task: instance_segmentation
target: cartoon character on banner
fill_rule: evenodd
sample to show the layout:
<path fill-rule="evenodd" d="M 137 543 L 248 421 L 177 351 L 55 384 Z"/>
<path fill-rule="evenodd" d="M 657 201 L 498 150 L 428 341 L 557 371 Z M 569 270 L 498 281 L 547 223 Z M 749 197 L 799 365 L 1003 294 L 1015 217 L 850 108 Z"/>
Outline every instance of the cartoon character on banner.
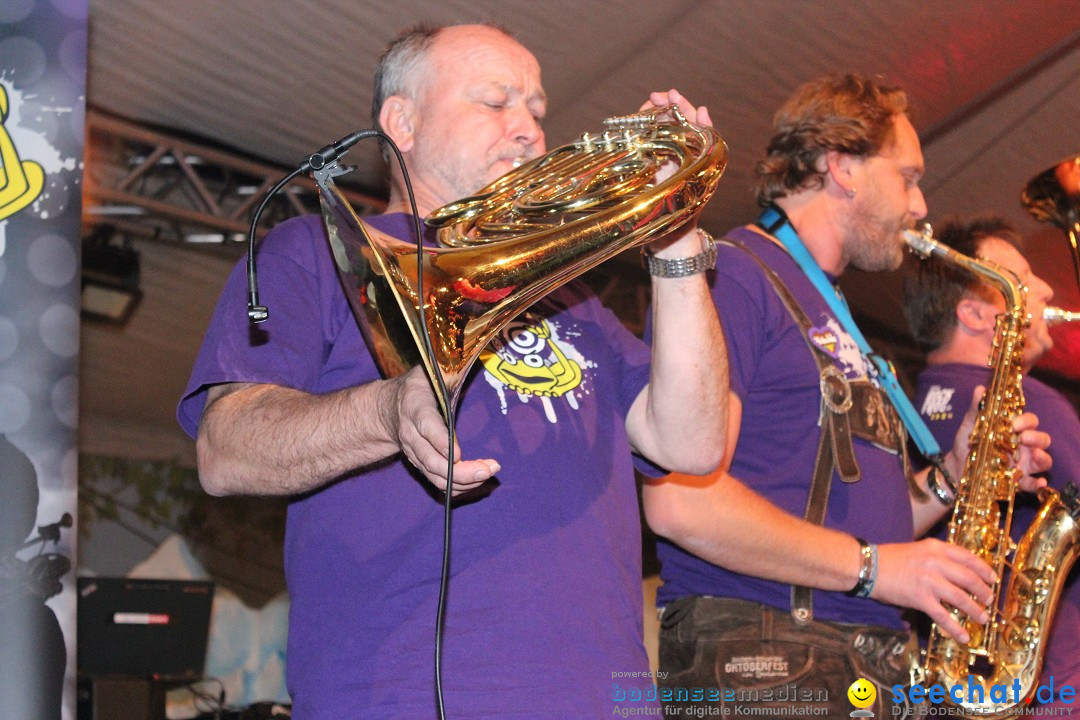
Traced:
<path fill-rule="evenodd" d="M 45 174 L 41 165 L 33 160 L 21 160 L 12 138 L 5 126 L 9 113 L 8 95 L 6 89 L 0 84 L 0 222 L 26 207 L 38 197 L 43 189 Z"/>

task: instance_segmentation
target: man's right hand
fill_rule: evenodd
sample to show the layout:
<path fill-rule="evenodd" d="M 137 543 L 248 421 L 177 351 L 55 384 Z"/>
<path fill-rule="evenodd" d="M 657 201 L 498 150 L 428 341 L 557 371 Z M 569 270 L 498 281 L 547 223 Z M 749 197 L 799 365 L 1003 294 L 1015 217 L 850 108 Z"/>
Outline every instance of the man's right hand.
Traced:
<path fill-rule="evenodd" d="M 987 608 L 992 599 L 992 585 L 996 578 L 991 567 L 963 547 L 934 539 L 924 539 L 919 542 L 879 545 L 879 573 L 871 597 L 879 601 L 920 610 L 929 616 L 944 633 L 961 642 L 969 642 L 970 636 L 945 605 L 957 608 L 963 614 L 983 624 L 988 619 Z"/>
<path fill-rule="evenodd" d="M 383 407 L 383 421 L 390 436 L 395 438 L 405 458 L 422 473 L 436 487 L 445 493 L 447 485 L 449 434 L 428 379 L 422 366 L 416 366 L 405 374 L 389 382 L 393 391 L 393 401 Z M 495 475 L 500 469 L 500 465 L 495 459 L 461 460 L 460 448 L 455 441 L 453 474 L 454 482 L 452 495 L 456 495 L 474 489 Z"/>
<path fill-rule="evenodd" d="M 201 485 L 211 494 L 289 495 L 317 490 L 328 483 L 399 454 L 418 468 L 432 484 L 445 493 L 449 434 L 422 366 L 403 375 L 319 395 L 273 384 L 227 383 L 209 387 L 196 445 Z M 460 461 L 460 450 L 455 445 L 454 494 L 468 491 L 487 480 L 501 468 L 497 462 L 489 459 Z"/>

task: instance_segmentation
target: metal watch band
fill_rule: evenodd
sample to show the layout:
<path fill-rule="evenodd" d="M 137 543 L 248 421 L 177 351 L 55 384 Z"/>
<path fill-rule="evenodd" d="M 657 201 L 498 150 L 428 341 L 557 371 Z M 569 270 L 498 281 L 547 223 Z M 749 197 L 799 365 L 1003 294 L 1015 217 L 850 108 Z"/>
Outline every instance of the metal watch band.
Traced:
<path fill-rule="evenodd" d="M 940 479 L 944 484 L 948 485 L 953 492 L 951 496 L 942 486 L 939 482 L 939 472 L 936 466 L 931 465 L 930 469 L 927 476 L 927 486 L 933 496 L 944 506 L 948 508 L 953 506 L 955 502 L 955 490 L 945 476 L 941 474 Z"/>
<path fill-rule="evenodd" d="M 691 257 L 672 259 L 659 258 L 643 249 L 642 252 L 643 264 L 650 274 L 656 277 L 667 278 L 680 278 L 704 272 L 715 267 L 717 256 L 716 244 L 712 236 L 702 228 L 696 229 L 706 248 L 697 255 Z"/>

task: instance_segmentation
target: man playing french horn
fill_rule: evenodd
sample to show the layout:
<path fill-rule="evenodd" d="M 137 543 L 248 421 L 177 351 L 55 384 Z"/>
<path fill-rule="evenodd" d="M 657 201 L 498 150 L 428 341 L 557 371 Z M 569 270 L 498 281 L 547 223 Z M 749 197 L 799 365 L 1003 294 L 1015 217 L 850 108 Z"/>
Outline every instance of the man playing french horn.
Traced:
<path fill-rule="evenodd" d="M 915 405 L 940 443 L 952 441 L 961 419 L 961 409 L 966 407 L 978 386 L 987 386 L 992 374 L 988 362 L 995 344 L 998 318 L 1005 310 L 1002 293 L 974 275 L 933 257 L 912 264 L 904 279 L 904 312 L 916 341 L 926 354 L 927 368 L 919 375 Z M 1021 236 L 1002 218 L 987 216 L 964 221 L 955 219 L 935 226 L 937 242 L 962 254 L 1010 271 L 1026 288 L 1026 311 L 1031 321 L 1023 333 L 1022 368 L 1022 393 L 1027 409 L 1039 416 L 1039 427 L 1054 440 L 1054 464 L 1045 476 L 1049 486 L 1060 492 L 1080 477 L 1080 420 L 1071 403 L 1055 389 L 1026 374 L 1054 344 L 1043 313 L 1053 297 L 1053 289 L 1035 273 L 1022 253 Z M 1075 644 L 1080 632 L 1080 585 L 1075 571 L 1068 578 L 1046 577 L 1050 584 L 1064 583 L 1052 624 L 1031 635 L 1043 660 L 1039 684 L 1048 689 L 1035 699 L 1039 704 L 1063 710 L 1074 708 L 1076 703 L 1063 701 L 1059 692 L 1063 686 L 1080 687 L 1080 657 Z M 1018 542 L 1035 522 L 1041 503 L 1034 495 L 1022 494 L 1015 498 L 1011 527 L 1013 540 Z M 1052 572 L 1064 572 L 1062 557 L 1054 557 Z M 1050 677 L 1055 690 L 1052 697 L 1048 694 Z"/>
<path fill-rule="evenodd" d="M 946 603 L 973 617 L 985 617 L 993 573 L 969 551 L 932 539 L 914 541 L 945 513 L 946 506 L 925 496 L 945 485 L 925 470 L 912 478 L 906 465 L 905 432 L 896 411 L 907 399 L 886 395 L 888 368 L 876 362 L 850 317 L 835 282 L 849 265 L 871 272 L 898 268 L 903 252 L 902 232 L 927 214 L 921 189 L 923 158 L 903 91 L 862 76 L 821 77 L 801 87 L 774 116 L 775 134 L 758 169 L 761 216 L 755 224 L 733 230 L 720 244 L 713 295 L 728 342 L 731 391 L 726 453 L 720 470 L 706 478 L 675 475 L 645 484 L 645 517 L 661 539 L 658 552 L 662 565 L 660 652 L 661 694 L 670 718 L 722 705 L 725 714 L 739 714 L 738 705 L 752 704 L 751 712 L 788 716 L 793 705 L 811 705 L 830 717 L 845 717 L 852 709 L 846 690 L 859 677 L 877 685 L 876 717 L 892 715 L 890 686 L 909 683 L 910 641 L 901 618 L 902 607 L 922 610 L 947 632 L 964 639 L 967 633 L 945 608 Z M 1022 441 L 1022 469 L 1033 473 L 1049 466 L 1048 437 L 1036 430 L 1036 418 L 1023 414 L 1013 424 Z M 964 441 L 974 422 L 970 413 L 956 450 L 944 457 L 944 471 L 956 476 L 963 467 Z"/>
<path fill-rule="evenodd" d="M 611 715 L 613 693 L 652 687 L 642 636 L 640 529 L 630 450 L 667 468 L 706 473 L 720 462 L 727 398 L 725 345 L 702 272 L 709 263 L 702 260 L 698 270 L 654 279 L 656 339 L 651 352 L 581 285 L 565 286 L 519 315 L 489 348 L 501 359 L 498 376 L 477 365 L 463 388 L 457 423 L 462 451 L 455 450 L 455 492 L 466 492 L 452 512 L 454 528 L 443 662 L 446 709 L 450 717 L 592 719 Z M 197 438 L 201 482 L 211 494 L 290 494 L 285 573 L 291 598 L 287 677 L 295 718 L 433 718 L 436 712 L 432 665 L 443 511 L 432 490 L 446 488 L 448 432 L 422 367 L 390 380 L 380 378 L 334 273 L 321 220 L 310 216 L 282 224 L 261 243 L 259 263 L 271 318 L 252 331 L 245 318 L 242 267 L 230 278 L 178 412 L 182 425 Z M 484 25 L 408 31 L 390 46 L 377 71 L 373 117 L 404 154 L 421 216 L 476 191 L 546 149 L 542 123 L 547 103 L 536 58 L 506 32 Z M 711 238 L 690 225 L 653 244 L 659 269 L 678 260 L 712 255 Z M 378 231 L 411 239 L 403 177 L 393 165 L 387 214 L 367 219 Z M 709 126 L 709 114 L 673 92 L 652 95 L 649 105 L 677 103 L 689 120 Z M 529 393 L 530 379 L 543 377 L 548 383 Z"/>

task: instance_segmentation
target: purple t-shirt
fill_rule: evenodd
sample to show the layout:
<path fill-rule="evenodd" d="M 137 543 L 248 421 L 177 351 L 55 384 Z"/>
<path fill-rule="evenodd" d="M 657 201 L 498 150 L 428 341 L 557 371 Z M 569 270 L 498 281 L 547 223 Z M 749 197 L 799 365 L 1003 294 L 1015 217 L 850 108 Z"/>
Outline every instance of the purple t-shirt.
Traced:
<path fill-rule="evenodd" d="M 624 417 L 648 378 L 649 349 L 580 285 L 567 285 L 525 312 L 502 333 L 475 367 L 463 389 L 457 426 L 463 457 L 492 457 L 500 461 L 499 484 L 487 497 L 454 508 L 449 589 L 443 656 L 446 709 L 453 718 L 593 718 L 611 715 L 618 692 L 651 687 L 642 635 L 640 523 Z M 443 509 L 424 480 L 397 458 L 293 500 L 288 513 L 284 567 L 291 600 L 287 674 L 295 718 L 434 718 L 434 628 L 442 547 Z M 379 378 L 333 268 L 324 229 L 317 216 L 283 222 L 259 247 L 258 264 L 261 299 L 269 309 L 270 320 L 253 329 L 246 318 L 246 277 L 241 263 L 228 281 L 177 413 L 182 426 L 195 435 L 209 385 L 231 381 L 271 383 L 321 394 Z M 545 394 L 523 394 L 507 386 L 515 365 L 528 369 Z M 399 237 L 409 237 L 406 215 L 370 217 L 370 224 Z"/>
<path fill-rule="evenodd" d="M 976 386 L 988 384 L 991 375 L 988 367 L 963 364 L 929 365 L 919 376 L 915 405 L 943 449 L 951 447 L 961 421 L 970 404 Z M 1040 429 L 1051 435 L 1053 466 L 1046 476 L 1049 486 L 1059 490 L 1068 482 L 1080 480 L 1080 419 L 1068 400 L 1054 389 L 1034 378 L 1025 376 L 1022 384 L 1027 410 L 1038 416 Z M 1074 564 L 1054 618 L 1040 683 L 1045 684 L 1053 676 L 1055 692 L 1065 684 L 1080 689 L 1080 654 L 1076 647 L 1080 632 L 1080 571 Z M 1011 535 L 1017 541 L 1030 526 L 1038 510 L 1037 498 L 1033 494 L 1021 493 L 1016 496 Z M 1064 708 L 1077 708 L 1076 704 L 1057 703 L 1051 705 Z"/>
<path fill-rule="evenodd" d="M 820 435 L 819 419 L 821 406 L 819 372 L 803 334 L 754 260 L 740 249 L 721 244 L 712 290 L 727 338 L 732 388 L 742 403 L 741 427 L 730 470 L 731 475 L 793 516 L 803 517 Z M 862 477 L 858 482 L 847 484 L 833 476 L 825 525 L 879 544 L 912 540 L 913 524 L 906 482 L 900 457 L 856 438 L 853 442 Z M 658 547 L 663 585 L 657 594 L 660 606 L 684 595 L 706 595 L 746 599 L 790 612 L 790 585 L 732 572 L 701 559 L 662 539 Z M 836 366 L 850 379 L 866 378 L 868 366 L 851 337 L 845 332 L 815 288 L 785 251 L 749 228 L 738 228 L 728 235 L 750 247 L 782 278 L 812 322 L 811 341 L 834 358 Z M 814 614 L 817 619 L 902 628 L 900 609 L 871 600 L 848 597 L 844 593 L 814 591 Z"/>

